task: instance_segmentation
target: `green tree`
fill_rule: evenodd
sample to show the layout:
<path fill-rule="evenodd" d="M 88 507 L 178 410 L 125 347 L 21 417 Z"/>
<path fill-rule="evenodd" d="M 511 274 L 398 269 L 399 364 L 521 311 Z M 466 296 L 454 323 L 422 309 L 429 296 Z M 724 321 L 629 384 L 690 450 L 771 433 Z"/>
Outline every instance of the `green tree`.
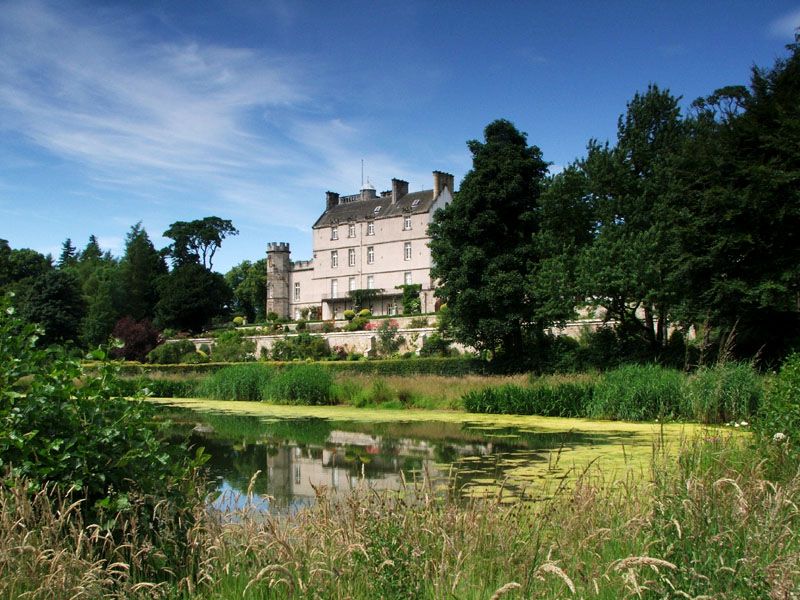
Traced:
<path fill-rule="evenodd" d="M 231 221 L 214 216 L 188 222 L 181 221 L 173 222 L 162 236 L 173 239 L 173 243 L 167 249 L 175 267 L 190 263 L 200 263 L 210 271 L 213 267 L 213 256 L 226 237 L 238 235 L 238 230 L 233 226 Z"/>
<path fill-rule="evenodd" d="M 77 260 L 77 251 L 70 238 L 67 238 L 62 245 L 62 250 L 57 263 L 59 268 L 65 268 L 74 265 Z"/>
<path fill-rule="evenodd" d="M 121 309 L 122 313 L 138 321 L 145 319 L 153 319 L 155 315 L 155 307 L 158 301 L 158 281 L 167 274 L 167 266 L 161 254 L 156 250 L 140 222 L 134 225 L 126 236 L 125 253 L 120 263 L 120 285 L 125 291 L 125 301 Z"/>
<path fill-rule="evenodd" d="M 622 330 L 643 337 L 655 355 L 666 346 L 668 326 L 677 300 L 674 274 L 682 254 L 674 228 L 676 207 L 670 203 L 677 197 L 671 192 L 675 158 L 683 147 L 685 131 L 676 97 L 652 84 L 644 94 L 636 94 L 619 120 L 616 147 L 590 142 L 587 158 L 580 164 L 587 179 L 587 191 L 593 205 L 595 236 L 591 244 L 584 245 L 577 265 L 579 286 L 594 305 L 604 308 L 608 316 L 616 321 Z"/>
<path fill-rule="evenodd" d="M 252 263 L 246 260 L 233 267 L 225 274 L 225 278 L 233 293 L 233 303 L 231 308 L 233 313 L 244 315 L 252 323 L 265 317 L 266 301 L 266 259 L 261 259 Z"/>
<path fill-rule="evenodd" d="M 484 132 L 485 142 L 469 141 L 468 146 L 473 156 L 473 168 L 464 178 L 459 192 L 450 205 L 435 214 L 429 229 L 433 267 L 430 275 L 441 283 L 436 293 L 450 307 L 454 336 L 459 340 L 480 350 L 515 358 L 523 357 L 526 338 L 531 334 L 540 335 L 545 324 L 537 318 L 538 299 L 529 293 L 530 279 L 537 269 L 538 257 L 534 239 L 540 224 L 538 200 L 547 167 L 537 147 L 527 145 L 526 135 L 518 131 L 510 121 L 498 120 L 488 125 Z"/>
<path fill-rule="evenodd" d="M 77 339 L 85 309 L 85 305 L 76 280 L 70 273 L 51 269 L 31 281 L 20 295 L 16 303 L 19 309 L 19 315 L 28 322 L 40 324 L 43 329 L 42 340 L 46 343 L 62 342 Z"/>
<path fill-rule="evenodd" d="M 694 103 L 697 112 L 692 122 L 694 136 L 683 157 L 680 195 L 692 214 L 692 226 L 682 230 L 686 259 L 682 264 L 681 275 L 686 284 L 680 305 L 686 320 L 709 326 L 704 329 L 724 336 L 735 331 L 735 353 L 745 357 L 757 354 L 766 359 L 779 358 L 799 342 L 800 334 L 800 156 L 800 47 L 797 42 L 789 46 L 789 57 L 777 60 L 771 69 L 754 69 L 749 90 L 732 85 Z"/>
<path fill-rule="evenodd" d="M 163 328 L 167 327 L 196 332 L 201 331 L 203 327 L 209 324 L 212 318 L 225 313 L 232 298 L 232 293 L 223 276 L 211 271 L 196 263 L 188 263 L 177 267 L 161 280 L 159 286 L 159 300 L 156 306 L 156 326 Z"/>

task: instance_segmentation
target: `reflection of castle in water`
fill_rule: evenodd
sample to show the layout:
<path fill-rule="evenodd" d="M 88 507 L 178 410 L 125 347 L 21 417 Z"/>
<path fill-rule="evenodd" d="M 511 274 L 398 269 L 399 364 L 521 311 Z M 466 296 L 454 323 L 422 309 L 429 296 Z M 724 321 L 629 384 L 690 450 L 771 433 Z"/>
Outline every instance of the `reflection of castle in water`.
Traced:
<path fill-rule="evenodd" d="M 273 449 L 268 455 L 266 469 L 268 493 L 277 499 L 289 500 L 294 504 L 313 500 L 316 495 L 315 488 L 319 489 L 324 486 L 328 492 L 338 493 L 364 484 L 375 490 L 396 490 L 416 478 L 428 477 L 435 481 L 444 479 L 448 473 L 442 470 L 440 460 L 437 456 L 437 445 L 423 441 L 410 439 L 387 439 L 358 432 L 332 431 L 324 447 L 304 446 L 285 444 Z M 489 455 L 492 451 L 492 443 L 459 445 L 453 448 L 456 454 L 462 456 Z"/>

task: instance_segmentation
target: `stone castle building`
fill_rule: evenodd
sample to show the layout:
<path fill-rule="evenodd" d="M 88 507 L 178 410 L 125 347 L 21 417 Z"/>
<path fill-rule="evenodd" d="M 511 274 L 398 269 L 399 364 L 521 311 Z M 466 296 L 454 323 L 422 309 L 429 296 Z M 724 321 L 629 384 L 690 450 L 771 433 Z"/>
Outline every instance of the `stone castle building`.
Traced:
<path fill-rule="evenodd" d="M 375 315 L 396 314 L 402 311 L 400 286 L 407 284 L 421 284 L 420 299 L 422 312 L 434 311 L 433 282 L 430 277 L 431 261 L 427 230 L 435 211 L 449 204 L 453 198 L 454 177 L 448 173 L 433 171 L 433 189 L 410 193 L 407 181 L 392 179 L 392 189 L 378 194 L 369 183 L 357 194 L 346 196 L 327 191 L 325 210 L 313 226 L 313 256 L 312 260 L 292 261 L 288 243 L 269 243 L 267 251 L 267 312 L 277 313 L 280 317 L 298 319 L 303 309 L 319 310 L 322 319 L 342 318 L 344 309 L 353 308 L 350 292 L 362 289 L 374 290 L 371 310 Z"/>

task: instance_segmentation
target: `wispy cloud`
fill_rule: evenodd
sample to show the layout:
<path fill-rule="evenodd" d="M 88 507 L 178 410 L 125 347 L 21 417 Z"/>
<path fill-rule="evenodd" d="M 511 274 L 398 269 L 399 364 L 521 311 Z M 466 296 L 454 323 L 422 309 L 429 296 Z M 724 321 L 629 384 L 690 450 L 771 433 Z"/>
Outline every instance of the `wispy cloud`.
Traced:
<path fill-rule="evenodd" d="M 158 205 L 159 199 L 187 189 L 202 191 L 202 202 L 216 213 L 241 214 L 274 225 L 305 228 L 319 212 L 311 197 L 304 205 L 286 187 L 351 189 L 357 178 L 365 135 L 358 127 L 318 111 L 317 91 L 311 86 L 307 63 L 269 54 L 264 50 L 225 47 L 192 41 L 168 44 L 148 37 L 130 15 L 107 16 L 105 21 L 42 3 L 28 2 L 7 4 L 0 14 L 0 130 L 14 133 L 57 156 L 82 166 L 88 180 L 98 190 L 121 190 Z M 368 161 L 377 174 L 396 176 L 400 167 L 390 157 L 377 155 Z M 270 6 L 289 20 L 286 6 L 278 0 Z"/>
<path fill-rule="evenodd" d="M 795 34 L 800 26 L 800 7 L 777 18 L 770 23 L 768 30 L 770 35 L 778 38 L 793 39 Z"/>

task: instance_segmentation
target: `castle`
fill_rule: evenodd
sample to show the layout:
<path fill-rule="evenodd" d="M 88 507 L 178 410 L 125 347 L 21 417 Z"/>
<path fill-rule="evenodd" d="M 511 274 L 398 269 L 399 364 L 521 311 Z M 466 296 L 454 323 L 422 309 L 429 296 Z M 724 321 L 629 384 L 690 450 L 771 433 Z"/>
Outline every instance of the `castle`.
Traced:
<path fill-rule="evenodd" d="M 357 194 L 346 196 L 327 191 L 325 210 L 313 226 L 313 259 L 303 261 L 291 261 L 289 243 L 269 243 L 267 250 L 267 313 L 273 312 L 284 318 L 299 319 L 305 309 L 316 313 L 324 320 L 342 318 L 344 310 L 354 307 L 351 292 L 358 290 L 372 290 L 369 294 L 373 315 L 396 315 L 403 310 L 400 303 L 403 292 L 398 286 L 420 284 L 420 303 L 422 312 L 431 312 L 435 309 L 434 284 L 430 277 L 431 260 L 427 230 L 435 211 L 453 201 L 454 176 L 440 171 L 433 171 L 433 189 L 409 193 L 408 182 L 392 178 L 392 189 L 378 194 L 368 182 Z"/>

